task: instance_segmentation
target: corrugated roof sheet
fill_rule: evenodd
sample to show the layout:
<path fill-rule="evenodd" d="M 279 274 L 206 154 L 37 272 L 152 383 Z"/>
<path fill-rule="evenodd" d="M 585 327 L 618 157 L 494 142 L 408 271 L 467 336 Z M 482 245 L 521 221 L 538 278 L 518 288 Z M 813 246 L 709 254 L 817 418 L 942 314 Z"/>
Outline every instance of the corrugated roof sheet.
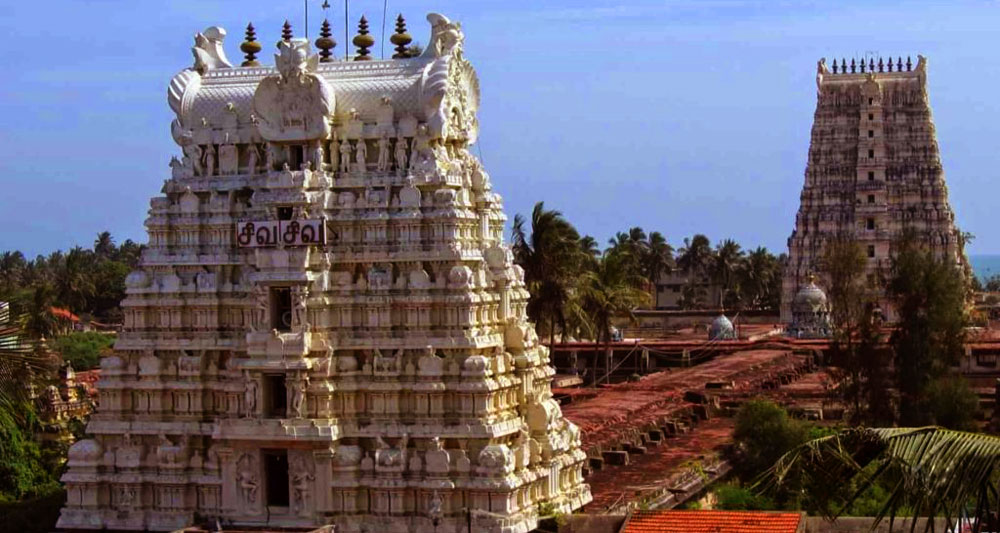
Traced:
<path fill-rule="evenodd" d="M 794 533 L 798 531 L 802 515 L 798 513 L 731 511 L 664 510 L 666 511 L 637 511 L 630 516 L 621 533 Z"/>

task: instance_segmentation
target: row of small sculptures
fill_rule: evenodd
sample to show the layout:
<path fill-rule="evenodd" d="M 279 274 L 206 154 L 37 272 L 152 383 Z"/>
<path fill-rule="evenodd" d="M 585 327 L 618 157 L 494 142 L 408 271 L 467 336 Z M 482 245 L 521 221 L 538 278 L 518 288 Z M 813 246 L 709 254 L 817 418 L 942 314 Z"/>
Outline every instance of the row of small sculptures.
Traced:
<path fill-rule="evenodd" d="M 447 160 L 447 155 L 442 144 L 433 145 L 423 125 L 411 139 L 399 136 L 393 140 L 386 131 L 372 145 L 377 151 L 376 170 L 382 173 L 394 171 L 401 175 L 428 165 L 433 166 L 434 160 Z M 236 175 L 240 173 L 240 145 L 225 142 L 217 150 L 214 144 L 203 145 L 191 144 L 183 147 L 183 158 L 172 157 L 170 164 L 173 177 L 178 179 L 219 175 Z M 331 141 L 329 150 L 325 149 L 323 142 L 314 142 L 311 155 L 302 164 L 302 169 L 327 169 L 345 174 L 354 173 L 364 175 L 369 169 L 369 141 L 364 139 L 353 141 L 345 139 Z M 256 143 L 242 144 L 247 163 L 246 169 L 249 174 L 256 175 L 266 169 L 276 170 L 281 167 L 288 168 L 287 146 L 268 144 L 262 157 L 261 149 Z M 328 152 L 330 164 L 325 163 Z"/>

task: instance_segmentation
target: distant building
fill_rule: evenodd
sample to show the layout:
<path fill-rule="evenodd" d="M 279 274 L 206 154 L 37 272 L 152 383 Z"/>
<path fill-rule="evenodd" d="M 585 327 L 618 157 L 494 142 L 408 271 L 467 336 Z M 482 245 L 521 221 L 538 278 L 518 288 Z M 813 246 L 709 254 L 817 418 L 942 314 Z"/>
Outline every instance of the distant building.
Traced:
<path fill-rule="evenodd" d="M 697 296 L 697 300 L 702 303 L 701 308 L 718 308 L 721 287 L 717 284 L 712 283 L 707 276 L 697 276 L 693 281 L 691 276 L 678 269 L 661 274 L 656 284 L 655 309 L 681 309 L 687 290 L 690 296 Z"/>
<path fill-rule="evenodd" d="M 879 272 L 889 268 L 890 243 L 905 230 L 912 230 L 935 251 L 957 262 L 966 262 L 961 238 L 949 201 L 927 91 L 927 60 L 919 55 L 915 66 L 909 58 L 884 61 L 871 59 L 834 62 L 832 72 L 823 59 L 818 63 L 817 80 L 818 95 L 804 184 L 794 230 L 788 240 L 789 256 L 783 279 L 781 318 L 786 324 L 792 320 L 792 302 L 810 273 L 822 271 L 818 261 L 827 242 L 839 235 L 849 235 L 861 242 L 867 256 L 867 275 L 876 280 Z M 895 321 L 895 312 L 883 292 L 874 303 L 884 310 L 886 320 Z"/>

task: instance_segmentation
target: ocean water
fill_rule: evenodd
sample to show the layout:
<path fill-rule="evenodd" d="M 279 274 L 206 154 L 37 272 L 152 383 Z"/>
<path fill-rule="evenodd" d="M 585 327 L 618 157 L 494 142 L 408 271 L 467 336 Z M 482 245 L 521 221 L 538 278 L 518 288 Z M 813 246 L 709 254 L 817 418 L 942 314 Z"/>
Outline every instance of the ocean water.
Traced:
<path fill-rule="evenodd" d="M 987 254 L 985 255 L 970 255 L 969 258 L 972 268 L 975 274 L 981 281 L 985 281 L 986 279 L 995 275 L 1000 275 L 1000 255 Z"/>

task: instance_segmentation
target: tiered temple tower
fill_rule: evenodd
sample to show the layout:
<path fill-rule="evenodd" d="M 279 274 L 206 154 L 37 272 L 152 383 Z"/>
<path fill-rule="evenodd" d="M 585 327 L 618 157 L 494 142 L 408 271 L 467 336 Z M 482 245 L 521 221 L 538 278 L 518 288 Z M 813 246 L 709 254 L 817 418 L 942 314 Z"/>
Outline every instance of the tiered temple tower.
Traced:
<path fill-rule="evenodd" d="M 577 427 L 565 420 L 549 389 L 554 371 L 526 316 L 523 274 L 502 238 L 505 216 L 482 165 L 468 150 L 478 133 L 479 83 L 464 53 L 461 26 L 434 13 L 425 54 L 411 58 L 405 49 L 393 60 L 337 61 L 311 54 L 309 43 L 286 34 L 278 44 L 275 68 L 259 66 L 253 55 L 261 49 L 248 29 L 244 67 L 232 67 L 223 50 L 224 30 L 215 26 L 196 36 L 193 65 L 170 82 L 167 100 L 177 116 L 171 130 L 184 155 L 171 161 L 173 174 L 152 202 L 147 221 L 149 244 L 139 270 L 128 275 L 124 328 L 113 355 L 101 361 L 100 408 L 86 429 L 93 437 L 76 443 L 69 451 L 68 500 L 57 525 L 65 529 L 173 530 L 196 523 L 241 527 L 315 527 L 333 523 L 339 532 L 467 531 L 526 532 L 536 527 L 540 512 L 569 512 L 591 500 L 580 470 L 585 459 Z M 319 45 L 326 51 L 335 44 L 328 38 Z"/>
<path fill-rule="evenodd" d="M 786 323 L 792 319 L 792 302 L 799 289 L 808 283 L 811 273 L 822 274 L 818 263 L 825 242 L 839 235 L 851 235 L 860 242 L 868 258 L 868 273 L 877 284 L 878 275 L 889 268 L 890 243 L 904 230 L 911 229 L 934 250 L 965 264 L 963 244 L 950 207 L 927 92 L 925 57 L 919 56 L 916 66 L 910 59 L 884 60 L 834 61 L 832 73 L 822 59 L 818 64 L 817 83 L 818 95 L 804 185 L 794 231 L 788 241 L 789 260 L 784 273 L 781 318 Z M 895 311 L 882 292 L 878 302 L 887 320 L 895 320 Z"/>

